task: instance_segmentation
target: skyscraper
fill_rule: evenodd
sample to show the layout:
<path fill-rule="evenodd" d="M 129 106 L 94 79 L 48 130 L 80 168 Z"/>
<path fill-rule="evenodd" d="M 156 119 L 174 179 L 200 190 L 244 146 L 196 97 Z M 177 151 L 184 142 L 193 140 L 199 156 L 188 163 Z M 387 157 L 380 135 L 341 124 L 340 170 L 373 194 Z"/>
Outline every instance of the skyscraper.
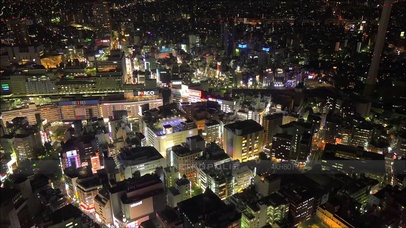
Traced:
<path fill-rule="evenodd" d="M 393 4 L 393 0 L 385 0 L 382 11 L 381 17 L 379 23 L 377 38 L 375 44 L 374 50 L 371 63 L 367 77 L 366 81 L 366 85 L 364 91 L 364 96 L 368 96 L 372 95 L 374 85 L 376 84 L 379 66 L 386 37 L 387 29 Z"/>

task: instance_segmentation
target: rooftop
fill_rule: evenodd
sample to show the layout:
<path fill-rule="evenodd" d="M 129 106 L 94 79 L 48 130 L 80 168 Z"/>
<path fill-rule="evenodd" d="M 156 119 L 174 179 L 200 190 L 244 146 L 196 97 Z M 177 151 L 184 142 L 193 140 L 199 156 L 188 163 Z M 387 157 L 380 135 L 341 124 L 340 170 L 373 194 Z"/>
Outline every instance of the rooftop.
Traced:
<path fill-rule="evenodd" d="M 120 164 L 128 166 L 140 164 L 150 161 L 162 159 L 164 157 L 153 147 L 147 146 L 149 147 L 137 147 L 133 148 L 125 149 L 117 156 L 117 158 Z"/>
<path fill-rule="evenodd" d="M 251 120 L 239 121 L 235 122 L 231 124 L 228 124 L 223 127 L 230 131 L 231 131 L 236 135 L 241 136 L 251 134 L 257 132 L 259 132 L 263 130 L 263 128 L 260 124 L 255 121 L 250 119 Z"/>

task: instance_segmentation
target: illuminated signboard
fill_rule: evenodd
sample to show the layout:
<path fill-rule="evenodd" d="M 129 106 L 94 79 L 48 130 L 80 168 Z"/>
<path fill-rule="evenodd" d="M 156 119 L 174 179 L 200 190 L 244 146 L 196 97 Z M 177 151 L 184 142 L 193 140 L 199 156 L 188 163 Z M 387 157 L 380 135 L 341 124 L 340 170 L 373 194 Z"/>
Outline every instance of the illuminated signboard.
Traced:
<path fill-rule="evenodd" d="M 10 89 L 9 88 L 9 84 L 8 83 L 4 83 L 0 85 L 2 86 L 1 87 L 3 91 L 9 91 Z"/>
<path fill-rule="evenodd" d="M 247 44 L 238 44 L 238 48 L 242 49 L 246 49 L 248 47 Z"/>
<path fill-rule="evenodd" d="M 172 81 L 172 85 L 181 85 L 182 83 L 182 81 Z"/>
<path fill-rule="evenodd" d="M 141 205 L 142 205 L 142 201 L 140 201 L 138 202 L 133 204 L 132 203 L 130 207 L 133 208 L 131 207 L 135 207 Z"/>
<path fill-rule="evenodd" d="M 71 150 L 73 151 L 68 151 L 67 150 L 66 155 L 68 158 L 71 157 L 77 156 L 77 151 L 75 150 Z"/>
<path fill-rule="evenodd" d="M 83 101 L 65 101 L 59 102 L 60 107 L 61 106 L 76 105 L 95 105 L 99 104 L 99 101 L 97 100 L 87 100 Z"/>
<path fill-rule="evenodd" d="M 157 92 L 155 91 L 136 91 L 135 94 L 137 96 L 150 96 L 157 95 Z"/>
<path fill-rule="evenodd" d="M 269 52 L 270 50 L 270 48 L 268 47 L 263 47 L 262 50 L 266 52 Z"/>
<path fill-rule="evenodd" d="M 190 96 L 199 97 L 200 99 L 201 95 L 201 91 L 197 90 L 193 90 L 189 89 L 188 94 Z"/>

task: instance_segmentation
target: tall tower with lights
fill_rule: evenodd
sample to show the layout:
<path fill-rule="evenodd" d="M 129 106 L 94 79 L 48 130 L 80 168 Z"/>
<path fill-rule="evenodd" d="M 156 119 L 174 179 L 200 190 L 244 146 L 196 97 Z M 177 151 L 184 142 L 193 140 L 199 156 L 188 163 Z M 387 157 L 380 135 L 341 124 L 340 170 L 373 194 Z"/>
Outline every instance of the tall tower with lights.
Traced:
<path fill-rule="evenodd" d="M 374 48 L 371 64 L 368 73 L 364 90 L 364 96 L 371 96 L 373 92 L 375 84 L 376 84 L 377 80 L 379 66 L 386 37 L 387 29 L 393 4 L 393 0 L 385 0 L 383 7 L 381 16 L 378 27 L 378 32 L 377 37 Z"/>

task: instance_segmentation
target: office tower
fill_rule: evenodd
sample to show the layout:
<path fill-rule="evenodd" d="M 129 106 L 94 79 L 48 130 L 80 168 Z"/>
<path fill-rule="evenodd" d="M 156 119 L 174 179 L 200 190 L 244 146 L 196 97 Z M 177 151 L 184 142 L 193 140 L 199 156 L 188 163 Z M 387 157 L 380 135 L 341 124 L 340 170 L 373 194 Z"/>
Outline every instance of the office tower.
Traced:
<path fill-rule="evenodd" d="M 111 203 L 115 226 L 124 225 L 127 227 L 137 226 L 143 222 L 153 218 L 157 212 L 164 210 L 166 203 L 163 184 L 159 177 L 155 175 L 148 174 L 141 177 L 128 179 L 124 181 L 117 183 L 117 185 L 109 189 Z"/>
<path fill-rule="evenodd" d="M 398 154 L 400 156 L 405 157 L 406 155 L 406 132 L 400 132 L 396 138 L 397 143 L 396 144 L 395 149 L 394 147 L 394 152 Z"/>
<path fill-rule="evenodd" d="M 303 134 L 302 135 L 299 143 L 299 147 L 297 155 L 295 158 L 297 163 L 300 164 L 302 164 L 306 162 L 308 157 L 309 156 L 311 152 L 312 142 L 312 135 L 310 134 L 305 133 Z"/>
<path fill-rule="evenodd" d="M 223 200 L 230 196 L 234 193 L 233 186 L 233 179 L 232 170 L 238 166 L 238 161 L 236 162 L 232 161 L 215 166 L 203 166 L 199 165 L 197 168 L 198 178 L 197 182 L 198 186 L 202 189 L 209 189 L 216 194 L 219 198 Z"/>
<path fill-rule="evenodd" d="M 238 213 L 233 205 L 227 205 L 214 193 L 210 189 L 206 189 L 204 193 L 196 196 L 190 199 L 178 203 L 178 207 L 183 221 L 183 227 L 223 227 L 236 228 L 240 226 L 241 213 Z"/>
<path fill-rule="evenodd" d="M 354 127 L 353 132 L 351 145 L 356 146 L 360 146 L 366 148 L 367 148 L 368 144 L 370 143 L 374 133 L 374 127 L 370 124 L 366 123 L 362 123 Z"/>
<path fill-rule="evenodd" d="M 205 140 L 207 143 L 214 142 L 219 142 L 221 138 L 221 126 L 219 122 L 215 120 L 206 120 L 204 125 L 204 129 L 203 136 Z"/>
<path fill-rule="evenodd" d="M 377 37 L 374 48 L 371 64 L 368 73 L 364 90 L 364 96 L 371 96 L 373 92 L 374 87 L 377 81 L 378 71 L 383 49 L 385 42 L 388 24 L 390 19 L 391 10 L 393 5 L 393 0 L 385 0 L 383 6 L 381 17 L 379 21 L 378 32 Z"/>
<path fill-rule="evenodd" d="M 270 196 L 265 197 L 265 202 L 268 206 L 267 211 L 268 223 L 272 225 L 288 217 L 289 209 L 289 204 L 287 200 L 278 192 L 277 192 L 269 195 Z"/>
<path fill-rule="evenodd" d="M 21 161 L 29 159 L 33 159 L 35 155 L 34 152 L 35 149 L 38 148 L 39 143 L 37 142 L 37 138 L 34 136 L 38 133 L 27 133 L 25 134 L 18 134 L 14 136 L 14 146 L 18 161 Z"/>
<path fill-rule="evenodd" d="M 278 133 L 273 136 L 271 151 L 271 157 L 273 157 L 282 161 L 289 161 L 291 158 L 291 148 L 292 140 L 293 140 L 292 136 L 288 134 Z"/>
<path fill-rule="evenodd" d="M 82 179 L 77 180 L 76 185 L 77 183 L 77 190 L 78 198 L 80 203 L 80 207 L 85 210 L 89 211 L 94 209 L 94 199 L 102 188 L 102 183 L 101 179 L 97 176 L 90 176 L 90 177 Z"/>
<path fill-rule="evenodd" d="M 13 18 L 13 19 L 8 20 L 7 25 L 9 33 L 9 38 L 14 41 L 12 41 L 13 46 L 14 45 L 30 45 L 30 39 L 28 30 L 27 21 L 26 19 L 17 18 Z"/>
<path fill-rule="evenodd" d="M 280 191 L 289 202 L 289 219 L 292 225 L 296 227 L 300 223 L 309 220 L 313 214 L 315 210 L 315 196 L 314 198 L 315 193 L 304 187 L 299 186 L 295 186 L 291 188 L 285 188 Z"/>
<path fill-rule="evenodd" d="M 135 176 L 143 176 L 147 174 L 151 174 L 155 172 L 157 168 L 162 167 L 166 167 L 165 160 L 163 156 L 153 147 L 143 147 L 127 148 L 122 151 L 117 157 L 118 162 L 120 171 L 122 178 L 127 179 L 131 178 Z"/>
<path fill-rule="evenodd" d="M 237 122 L 230 124 L 224 126 L 223 137 L 223 148 L 226 153 L 234 160 L 238 159 L 242 162 L 255 159 L 257 158 L 259 153 L 262 152 L 264 143 L 264 130 L 262 126 L 253 120 L 244 120 L 246 121 Z"/>
<path fill-rule="evenodd" d="M 291 150 L 290 160 L 297 162 L 300 152 L 300 143 L 304 135 L 308 134 L 312 135 L 313 133 L 313 128 L 312 124 L 300 121 L 294 121 L 296 122 L 291 122 L 288 124 L 283 125 L 279 127 L 278 131 L 282 133 L 286 133 L 287 134 L 292 135 L 292 139 Z"/>
<path fill-rule="evenodd" d="M 283 114 L 284 113 L 276 113 L 274 114 L 266 115 L 264 118 L 263 122 L 263 126 L 265 130 L 265 144 L 267 145 L 271 143 L 272 143 L 273 136 L 276 134 L 277 129 L 281 124 L 282 126 Z"/>

